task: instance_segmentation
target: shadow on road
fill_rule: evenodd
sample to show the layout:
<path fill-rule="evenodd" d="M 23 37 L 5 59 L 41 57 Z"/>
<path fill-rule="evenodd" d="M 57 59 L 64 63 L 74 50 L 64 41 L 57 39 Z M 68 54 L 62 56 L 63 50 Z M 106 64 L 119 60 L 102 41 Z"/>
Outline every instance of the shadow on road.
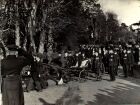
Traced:
<path fill-rule="evenodd" d="M 140 104 L 140 82 L 134 81 L 130 79 L 125 79 L 126 81 L 126 83 L 117 82 L 117 86 L 112 86 L 112 89 L 104 88 L 106 89 L 97 89 L 99 90 L 99 94 L 98 92 L 96 95 L 93 95 L 97 98 L 95 100 L 91 101 L 90 101 L 85 105 L 109 105 L 124 104 Z"/>
<path fill-rule="evenodd" d="M 108 83 L 115 84 L 108 87 L 107 85 L 106 88 L 102 88 L 98 89 L 97 93 L 92 95 L 92 96 L 96 97 L 93 99 L 90 97 L 92 101 L 85 102 L 88 103 L 84 105 L 108 105 L 131 104 L 140 104 L 140 80 L 133 78 L 126 78 L 128 79 L 122 78 L 118 78 L 120 80 L 112 82 Z M 48 103 L 43 99 L 41 98 L 39 99 L 42 104 L 43 102 L 43 105 L 75 105 L 82 104 L 84 103 L 84 99 L 80 96 L 81 92 L 80 87 L 79 87 L 81 83 L 77 83 L 76 81 L 76 84 L 69 84 L 69 88 L 68 88 L 60 99 L 57 99 L 56 104 L 52 104 Z M 94 91 L 94 86 L 92 85 L 90 86 L 93 86 L 93 90 L 91 91 Z M 86 89 L 90 89 L 92 88 L 88 88 Z M 89 93 L 90 94 L 93 92 Z"/>
<path fill-rule="evenodd" d="M 42 98 L 39 98 L 39 100 L 42 104 L 43 105 L 54 105 L 56 104 L 51 104 L 47 102 Z"/>
<path fill-rule="evenodd" d="M 83 101 L 79 95 L 80 94 L 78 94 L 80 90 L 78 86 L 74 87 L 69 87 L 61 98 L 56 101 L 56 105 L 77 105 L 83 102 Z"/>

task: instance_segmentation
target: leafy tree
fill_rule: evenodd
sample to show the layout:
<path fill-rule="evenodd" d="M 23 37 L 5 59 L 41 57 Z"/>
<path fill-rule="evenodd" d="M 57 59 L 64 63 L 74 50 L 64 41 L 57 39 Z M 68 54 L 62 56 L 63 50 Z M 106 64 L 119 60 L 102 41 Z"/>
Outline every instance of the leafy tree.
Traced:
<path fill-rule="evenodd" d="M 119 28 L 119 23 L 117 19 L 117 15 L 113 13 L 109 12 L 107 14 L 107 24 L 106 22 L 107 28 L 107 32 L 108 40 L 116 40 L 118 34 Z"/>
<path fill-rule="evenodd" d="M 97 3 L 98 0 L 11 0 L 4 0 L 0 2 L 0 37 L 5 43 L 10 44 L 14 43 L 22 47 L 28 51 L 34 53 L 34 54 L 47 52 L 49 56 L 54 52 L 57 50 L 60 50 L 67 47 L 67 49 L 77 49 L 77 47 L 81 44 L 91 44 L 89 43 L 96 44 L 103 43 L 109 40 L 117 40 L 123 36 L 126 36 L 126 34 L 132 34 L 131 32 L 122 26 L 120 27 L 117 17 L 114 13 L 109 12 L 105 14 L 101 8 L 100 4 Z M 59 47 L 62 46 L 61 48 Z"/>

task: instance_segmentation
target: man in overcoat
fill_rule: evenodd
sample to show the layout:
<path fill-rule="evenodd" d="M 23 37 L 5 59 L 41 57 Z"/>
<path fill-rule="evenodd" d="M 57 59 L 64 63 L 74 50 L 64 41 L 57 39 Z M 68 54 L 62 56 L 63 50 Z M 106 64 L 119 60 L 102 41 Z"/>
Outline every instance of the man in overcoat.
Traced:
<path fill-rule="evenodd" d="M 27 65 L 31 64 L 31 63 L 33 60 L 32 56 L 28 54 L 24 51 L 23 50 L 18 48 L 14 45 L 10 45 L 6 47 L 8 47 L 8 52 L 6 58 L 4 58 L 1 62 L 1 67 L 2 83 L 2 97 L 3 105 L 24 105 L 24 97 L 22 87 L 21 77 L 20 74 L 23 67 Z M 18 56 L 19 52 L 21 54 L 19 55 L 23 55 L 22 56 Z"/>
<path fill-rule="evenodd" d="M 128 71 L 129 75 L 132 76 L 133 76 L 133 71 L 134 61 L 134 57 L 131 49 L 129 48 L 127 52 L 128 56 L 128 61 L 127 59 L 128 63 L 127 61 L 128 64 L 128 68 L 129 66 Z"/>
<path fill-rule="evenodd" d="M 109 71 L 110 79 L 111 81 L 115 81 L 115 64 L 114 53 L 112 49 L 110 49 L 108 57 L 109 67 Z"/>
<path fill-rule="evenodd" d="M 115 49 L 114 52 L 114 65 L 115 71 L 115 75 L 118 75 L 118 70 L 119 62 L 120 60 L 119 55 L 117 51 L 117 49 Z"/>
<path fill-rule="evenodd" d="M 133 69 L 132 69 L 134 62 L 134 58 L 133 54 L 132 54 L 130 49 L 126 50 L 124 50 L 122 60 L 123 58 L 123 65 L 122 63 L 124 72 L 124 77 L 126 77 L 127 79 L 129 72 L 131 76 L 132 74 L 133 76 Z"/>

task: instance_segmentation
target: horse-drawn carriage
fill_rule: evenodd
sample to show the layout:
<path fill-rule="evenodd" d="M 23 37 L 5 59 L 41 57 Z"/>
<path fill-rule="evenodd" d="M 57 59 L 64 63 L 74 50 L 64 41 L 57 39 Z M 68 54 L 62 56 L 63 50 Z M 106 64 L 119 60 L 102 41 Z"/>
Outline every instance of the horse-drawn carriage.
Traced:
<path fill-rule="evenodd" d="M 57 86 L 60 82 L 60 81 L 66 83 L 74 79 L 81 80 L 82 78 L 87 79 L 87 78 L 91 72 L 94 72 L 91 70 L 91 66 L 92 64 L 91 59 L 86 59 L 81 62 L 80 66 L 78 66 L 78 61 L 75 66 L 71 66 L 70 68 L 64 68 L 56 64 L 52 64 L 40 63 L 38 68 L 38 75 L 40 84 L 43 88 L 44 84 L 48 85 L 47 82 L 49 80 L 51 80 L 55 82 Z M 24 88 L 27 88 L 30 83 L 31 82 L 29 82 L 32 77 L 31 66 L 28 66 L 23 69 L 22 74 L 23 84 Z"/>

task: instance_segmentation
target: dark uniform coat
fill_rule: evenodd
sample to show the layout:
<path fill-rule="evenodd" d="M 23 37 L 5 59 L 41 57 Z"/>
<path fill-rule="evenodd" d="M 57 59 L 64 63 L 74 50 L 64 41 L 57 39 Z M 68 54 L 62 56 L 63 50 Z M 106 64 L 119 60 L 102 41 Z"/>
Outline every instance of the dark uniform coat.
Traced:
<path fill-rule="evenodd" d="M 114 55 L 114 62 L 115 74 L 118 75 L 118 68 L 120 60 L 119 56 L 116 52 Z"/>
<path fill-rule="evenodd" d="M 109 68 L 110 80 L 113 81 L 115 80 L 115 67 L 114 69 L 115 63 L 114 54 L 109 54 L 108 59 L 109 64 Z"/>
<path fill-rule="evenodd" d="M 125 77 L 129 76 L 128 75 L 128 72 L 132 74 L 130 75 L 133 75 L 132 67 L 134 63 L 134 57 L 132 53 L 124 53 L 123 56 L 123 63 L 122 63 Z"/>
<path fill-rule="evenodd" d="M 139 61 L 139 50 L 140 49 L 136 48 L 134 50 L 134 59 L 135 63 L 138 63 Z"/>
<path fill-rule="evenodd" d="M 95 70 L 97 78 L 99 78 L 97 77 L 101 78 L 101 73 L 103 73 L 104 69 L 103 64 L 101 60 L 102 59 L 95 59 Z"/>
<path fill-rule="evenodd" d="M 20 73 L 23 67 L 31 63 L 31 58 L 30 60 L 25 58 L 26 57 L 17 57 L 14 55 L 10 55 L 8 56 L 4 59 L 1 62 L 1 73 L 3 78 L 2 85 L 2 95 L 3 105 L 24 105 L 24 99 L 23 95 L 22 84 L 20 76 Z M 29 56 L 30 58 L 32 57 L 30 56 Z"/>

